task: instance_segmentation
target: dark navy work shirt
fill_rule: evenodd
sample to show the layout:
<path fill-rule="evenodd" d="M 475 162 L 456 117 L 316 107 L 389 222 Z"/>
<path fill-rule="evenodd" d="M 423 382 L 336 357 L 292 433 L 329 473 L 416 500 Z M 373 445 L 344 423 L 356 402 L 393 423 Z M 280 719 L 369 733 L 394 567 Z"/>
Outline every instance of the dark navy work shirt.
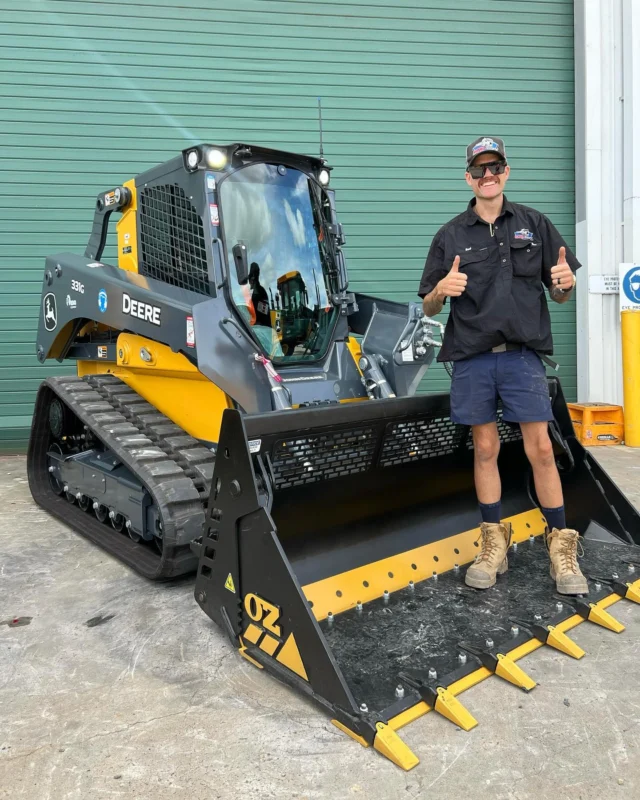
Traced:
<path fill-rule="evenodd" d="M 468 275 L 466 290 L 461 296 L 451 298 L 451 309 L 445 330 L 444 344 L 438 355 L 438 361 L 455 361 L 488 351 L 505 342 L 525 345 L 541 353 L 552 354 L 553 350 L 550 319 L 544 288 L 551 286 L 550 269 L 557 264 L 560 246 L 566 247 L 566 260 L 574 273 L 581 265 L 556 229 L 547 217 L 534 209 L 508 201 L 504 195 L 503 210 L 492 226 L 475 213 L 475 197 L 471 201 L 466 211 L 445 224 L 434 237 L 426 261 L 418 293 L 423 299 L 450 270 L 456 255 L 460 256 L 460 271 Z"/>

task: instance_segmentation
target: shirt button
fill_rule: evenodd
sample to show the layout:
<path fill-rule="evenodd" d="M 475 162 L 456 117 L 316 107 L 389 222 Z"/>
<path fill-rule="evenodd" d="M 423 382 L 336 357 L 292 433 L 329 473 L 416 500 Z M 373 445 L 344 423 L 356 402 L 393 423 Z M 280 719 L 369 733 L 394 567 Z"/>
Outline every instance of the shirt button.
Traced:
<path fill-rule="evenodd" d="M 506 263 L 506 258 L 503 258 L 502 261 L 502 263 Z"/>
<path fill-rule="evenodd" d="M 503 242 L 500 242 L 499 245 L 502 246 L 503 246 Z"/>
<path fill-rule="evenodd" d="M 531 248 L 527 248 L 526 252 L 529 252 L 527 253 L 531 252 Z"/>

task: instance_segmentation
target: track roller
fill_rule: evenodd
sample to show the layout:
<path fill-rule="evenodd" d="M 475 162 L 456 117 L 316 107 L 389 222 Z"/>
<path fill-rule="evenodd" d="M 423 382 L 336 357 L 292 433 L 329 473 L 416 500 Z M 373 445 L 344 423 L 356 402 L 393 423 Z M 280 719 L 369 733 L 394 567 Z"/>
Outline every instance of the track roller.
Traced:
<path fill-rule="evenodd" d="M 104 505 L 99 503 L 98 501 L 94 501 L 92 506 L 96 517 L 102 523 L 106 522 L 109 517 L 109 511 L 108 507 Z"/>
<path fill-rule="evenodd" d="M 128 534 L 132 541 L 136 542 L 140 542 L 143 537 L 139 534 L 134 531 L 132 525 L 131 520 L 126 520 L 125 526 Z"/>
<path fill-rule="evenodd" d="M 126 521 L 124 516 L 114 511 L 110 511 L 109 516 L 112 526 L 117 532 L 121 532 L 124 530 Z"/>

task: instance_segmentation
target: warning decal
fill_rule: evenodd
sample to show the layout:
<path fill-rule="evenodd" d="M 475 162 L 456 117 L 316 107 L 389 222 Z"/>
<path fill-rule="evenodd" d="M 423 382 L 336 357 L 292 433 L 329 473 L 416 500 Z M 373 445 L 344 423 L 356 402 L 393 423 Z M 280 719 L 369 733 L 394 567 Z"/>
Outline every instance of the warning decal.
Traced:
<path fill-rule="evenodd" d="M 229 573 L 224 585 L 226 589 L 230 591 L 235 594 L 236 592 L 233 580 L 231 573 Z"/>

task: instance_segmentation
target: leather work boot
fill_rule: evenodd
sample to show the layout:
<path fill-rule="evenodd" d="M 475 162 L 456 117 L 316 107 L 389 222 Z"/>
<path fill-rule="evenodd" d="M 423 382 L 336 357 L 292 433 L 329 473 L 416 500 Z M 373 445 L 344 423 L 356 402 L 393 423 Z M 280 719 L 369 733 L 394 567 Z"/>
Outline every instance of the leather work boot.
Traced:
<path fill-rule="evenodd" d="M 465 583 L 473 588 L 482 589 L 491 588 L 496 582 L 496 575 L 507 571 L 508 565 L 506 552 L 509 546 L 512 532 L 511 524 L 493 523 L 481 523 L 481 535 L 482 541 L 480 553 L 476 557 L 474 563 L 468 568 L 465 577 Z"/>
<path fill-rule="evenodd" d="M 547 536 L 546 540 L 551 562 L 550 571 L 551 577 L 556 580 L 557 593 L 571 595 L 588 593 L 588 584 L 578 565 L 577 558 L 577 551 L 579 536 L 579 532 L 571 529 L 560 529 L 554 528 Z"/>

